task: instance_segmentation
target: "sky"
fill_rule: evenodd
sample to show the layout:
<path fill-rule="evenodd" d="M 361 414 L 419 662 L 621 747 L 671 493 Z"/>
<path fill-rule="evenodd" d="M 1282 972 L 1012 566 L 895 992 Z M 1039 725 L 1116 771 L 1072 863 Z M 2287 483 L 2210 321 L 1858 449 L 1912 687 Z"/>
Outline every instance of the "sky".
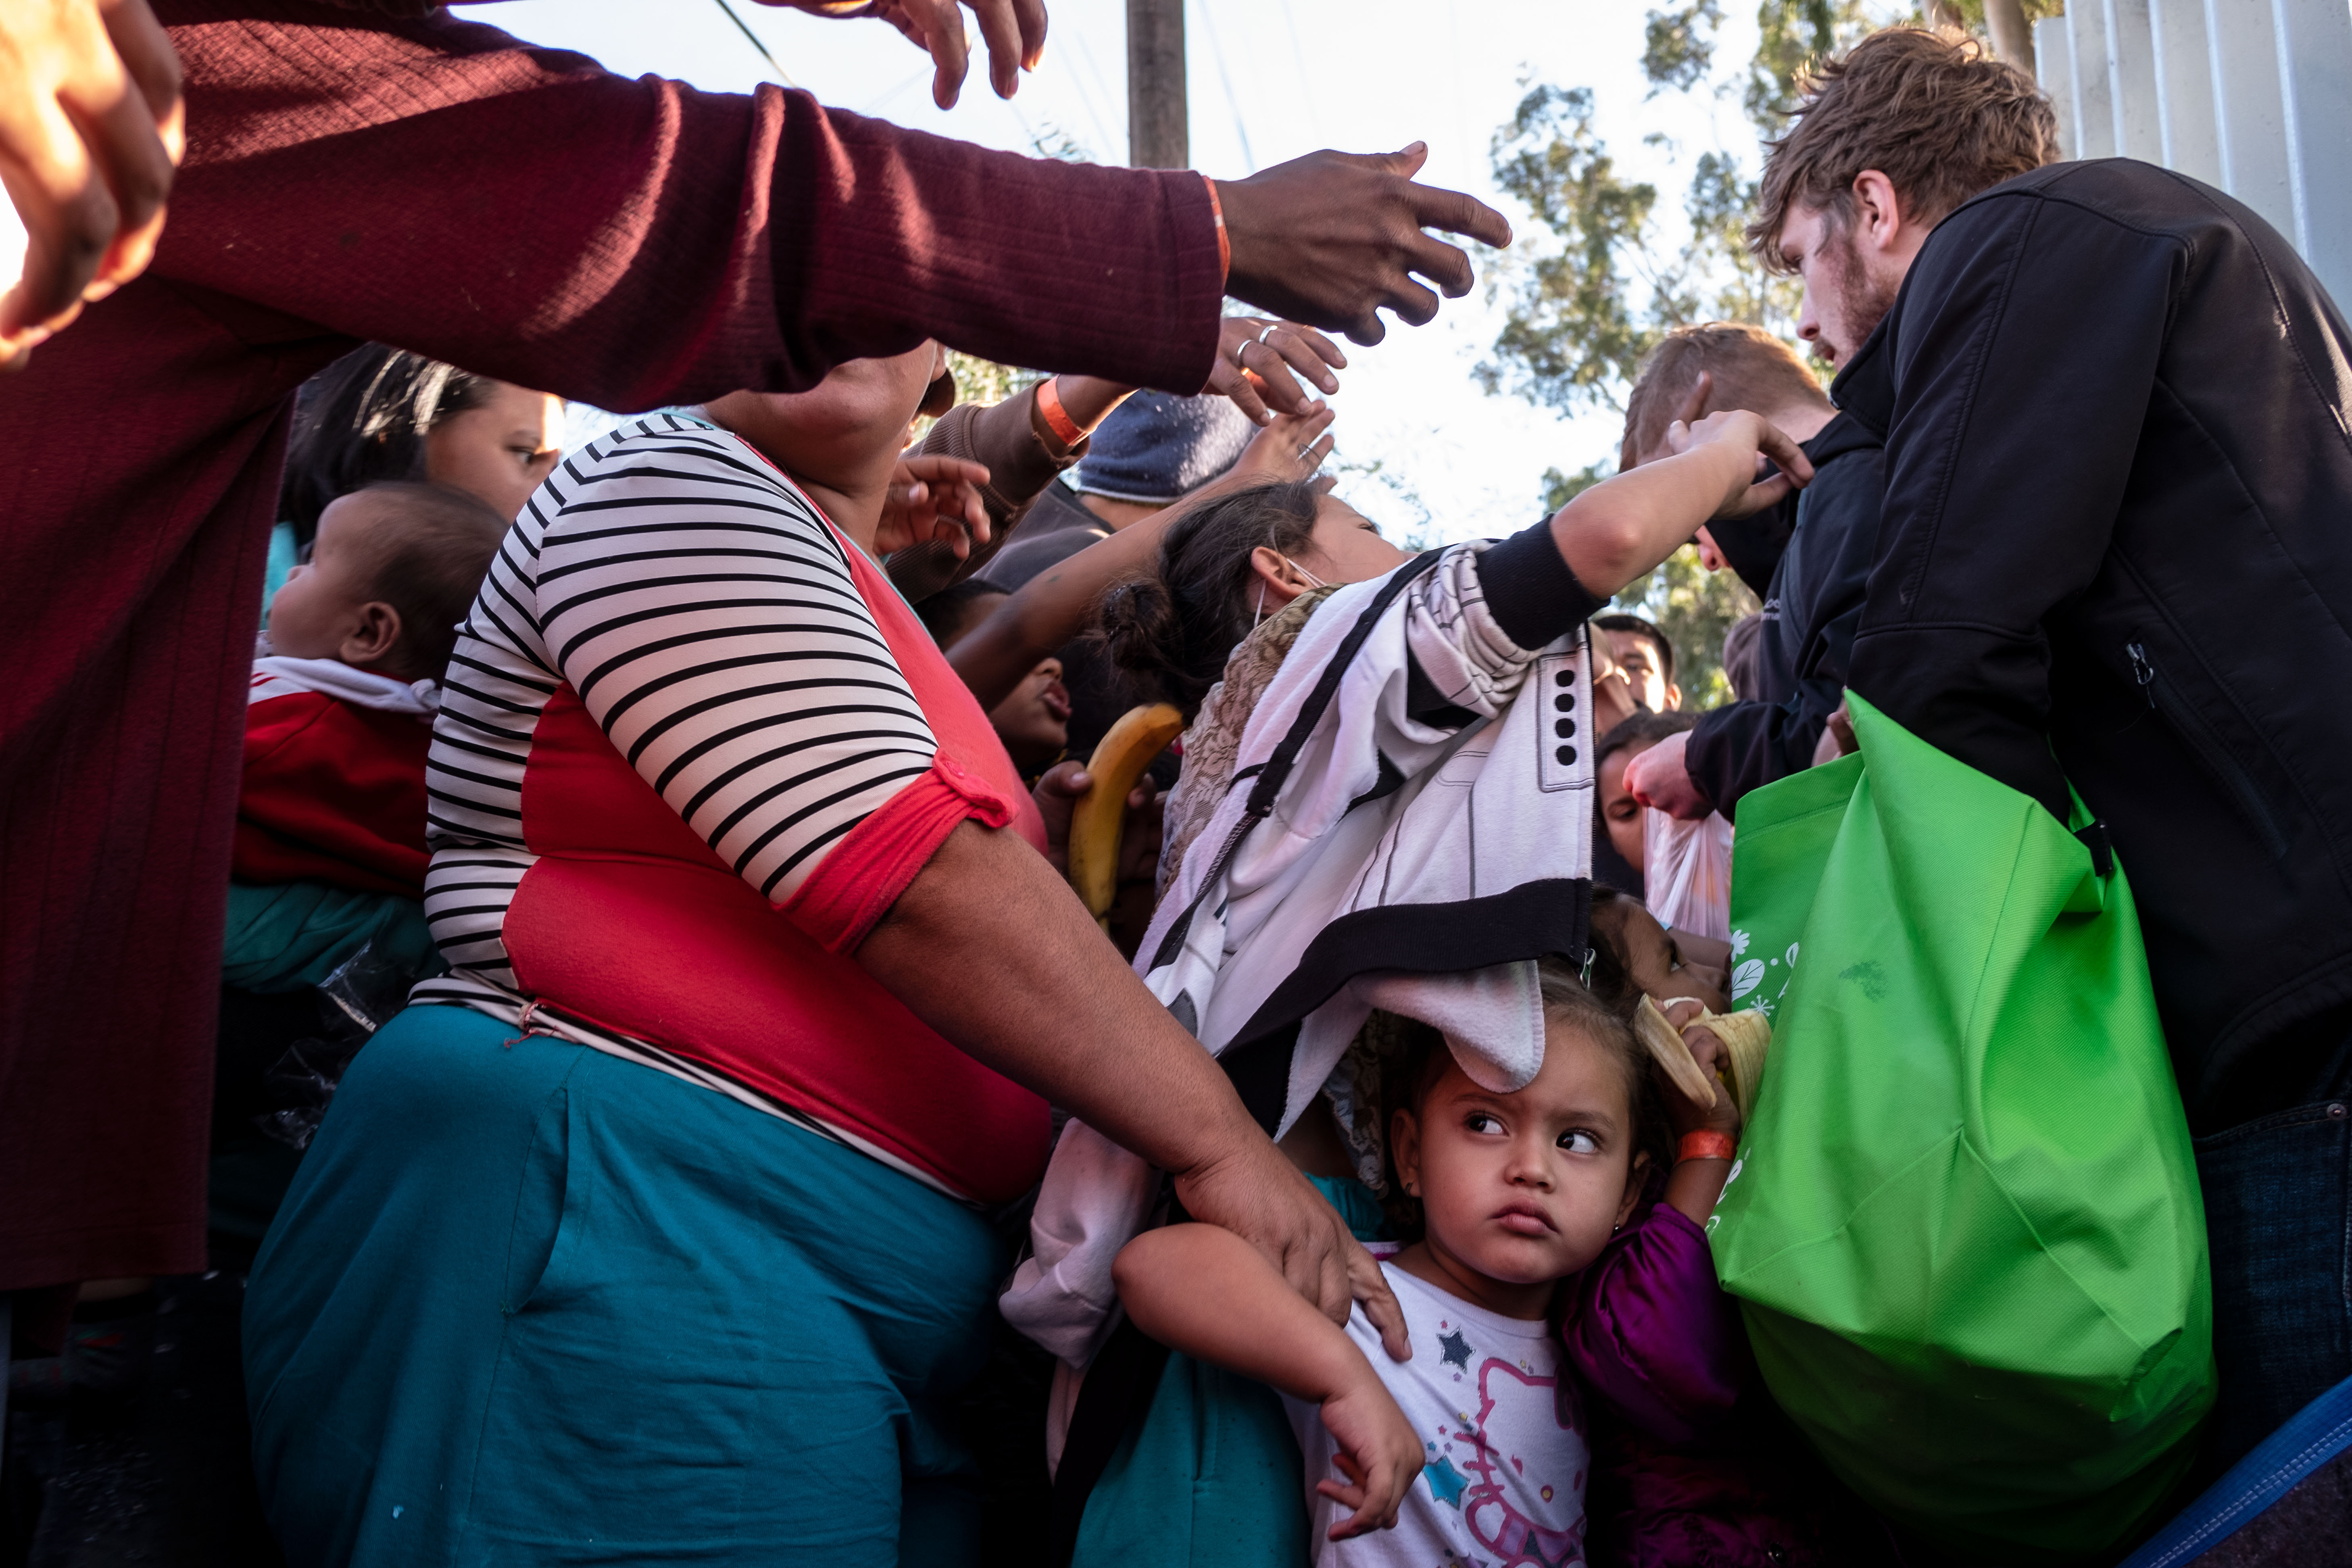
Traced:
<path fill-rule="evenodd" d="M 1186 0 L 1192 163 L 1214 177 L 1235 177 L 1321 148 L 1379 153 L 1425 140 L 1432 153 L 1421 179 L 1477 195 L 1511 216 L 1524 243 L 1531 226 L 1492 185 L 1490 139 L 1516 108 L 1526 77 L 1595 90 L 1597 128 L 1626 172 L 1659 183 L 1661 210 L 1677 211 L 1681 166 L 1710 146 L 1737 149 L 1753 163 L 1754 141 L 1734 100 L 1707 94 L 1651 96 L 1638 68 L 1646 6 L 1633 0 Z M 1612 411 L 1565 417 L 1509 395 L 1486 395 L 1471 376 L 1503 321 L 1482 285 L 1422 329 L 1392 322 L 1386 342 L 1369 349 L 1349 344 L 1335 432 L 1344 495 L 1392 534 L 1425 543 L 1513 532 L 1538 515 L 1545 469 L 1573 470 L 1615 451 L 1620 420 Z M 883 23 L 828 21 L 733 0 L 790 79 L 829 106 L 995 147 L 1024 151 L 1066 137 L 1095 162 L 1125 162 L 1125 0 L 1049 0 L 1050 31 L 1043 61 L 1010 101 L 997 100 L 976 68 L 956 109 L 942 112 L 929 101 L 929 60 Z M 534 43 L 577 49 L 623 74 L 667 76 L 709 90 L 747 91 L 776 74 L 712 0 L 509 0 L 471 14 Z M 1753 51 L 1753 20 L 1727 17 L 1719 58 L 1740 63 Z M 602 426 L 593 411 L 582 411 L 574 438 Z M 1427 519 L 1385 481 L 1391 477 L 1426 509 Z"/>

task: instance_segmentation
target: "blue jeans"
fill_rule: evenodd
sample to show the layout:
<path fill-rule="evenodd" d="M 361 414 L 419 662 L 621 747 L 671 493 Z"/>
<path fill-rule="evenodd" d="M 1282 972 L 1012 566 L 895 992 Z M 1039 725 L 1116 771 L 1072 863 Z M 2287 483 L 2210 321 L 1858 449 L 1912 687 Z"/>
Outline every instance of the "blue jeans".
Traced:
<path fill-rule="evenodd" d="M 2211 1262 L 2219 1397 L 2206 1443 L 2203 1471 L 2216 1475 L 2310 1402 L 2352 1373 L 2352 1104 L 2335 1099 L 2270 1115 L 2195 1142 Z"/>

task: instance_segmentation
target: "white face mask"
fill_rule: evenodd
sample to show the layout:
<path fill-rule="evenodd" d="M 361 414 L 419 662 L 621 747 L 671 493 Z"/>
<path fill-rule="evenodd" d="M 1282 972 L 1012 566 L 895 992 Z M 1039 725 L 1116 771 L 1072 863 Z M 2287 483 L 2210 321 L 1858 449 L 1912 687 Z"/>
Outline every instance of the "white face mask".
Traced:
<path fill-rule="evenodd" d="M 1311 586 L 1318 588 L 1329 585 L 1310 571 L 1286 555 L 1276 551 L 1277 557 L 1307 581 Z M 1261 574 L 1254 626 L 1264 620 L 1265 613 L 1265 605 L 1266 579 Z"/>

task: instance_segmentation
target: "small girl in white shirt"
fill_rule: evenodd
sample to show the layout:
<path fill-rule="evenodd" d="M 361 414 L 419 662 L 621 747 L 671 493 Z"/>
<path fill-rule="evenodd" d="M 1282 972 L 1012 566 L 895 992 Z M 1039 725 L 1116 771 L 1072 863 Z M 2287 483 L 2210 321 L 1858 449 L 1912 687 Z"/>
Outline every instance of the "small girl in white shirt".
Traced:
<path fill-rule="evenodd" d="M 1394 1181 L 1420 1208 L 1423 1236 L 1380 1264 L 1405 1315 L 1412 1358 L 1391 1361 L 1360 1305 L 1343 1329 L 1320 1315 L 1253 1248 L 1224 1230 L 1197 1223 L 1141 1235 L 1119 1254 L 1115 1273 L 1124 1307 L 1149 1336 L 1270 1384 L 1286 1394 L 1305 1457 L 1318 1568 L 1461 1563 L 1574 1564 L 1584 1562 L 1584 1490 L 1591 1460 L 1580 1402 L 1554 1324 L 1557 1286 L 1591 1265 L 1635 1210 L 1654 1162 L 1671 1158 L 1660 1086 L 1622 1009 L 1599 1001 L 1562 962 L 1541 964 L 1546 1034 L 1544 1065 L 1526 1087 L 1507 1094 L 1480 1087 L 1432 1028 L 1410 1025 L 1415 1041 L 1395 1076 L 1389 1138 Z M 1721 1156 L 1682 1159 L 1666 1184 L 1665 1202 L 1702 1220 L 1721 1193 L 1738 1122 L 1731 1095 L 1720 1092 L 1712 1110 L 1675 1104 L 1676 1122 L 1719 1130 L 1721 1138 L 1684 1143 Z"/>

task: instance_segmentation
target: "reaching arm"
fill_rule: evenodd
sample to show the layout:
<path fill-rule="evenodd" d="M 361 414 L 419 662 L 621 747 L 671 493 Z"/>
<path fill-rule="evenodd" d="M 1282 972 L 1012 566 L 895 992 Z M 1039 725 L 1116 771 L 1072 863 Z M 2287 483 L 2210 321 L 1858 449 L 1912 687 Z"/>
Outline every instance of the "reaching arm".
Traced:
<path fill-rule="evenodd" d="M 1016 688 L 1038 661 L 1084 632 L 1104 591 L 1112 584 L 1149 567 L 1167 530 L 1191 509 L 1249 485 L 1310 477 L 1330 447 L 1327 431 L 1334 415 L 1319 404 L 1307 416 L 1279 416 L 1255 437 L 1234 469 L 1156 514 L 1087 548 L 1026 584 L 950 650 L 949 660 L 983 708 L 992 707 Z"/>
<path fill-rule="evenodd" d="M 1811 463 L 1796 442 L 1759 416 L 1743 411 L 1717 413 L 1687 427 L 1677 421 L 1668 436 L 1675 455 L 1616 476 L 1577 495 L 1550 521 L 1552 538 L 1561 558 L 1589 593 L 1603 600 L 1651 571 L 1714 517 L 1742 517 L 1776 504 L 1812 478 Z M 1769 458 L 1780 471 L 1759 481 L 1759 458 Z"/>
<path fill-rule="evenodd" d="M 1320 1477 L 1316 1490 L 1352 1510 L 1329 1534 L 1334 1541 L 1394 1525 L 1399 1507 L 1423 1464 L 1423 1445 L 1368 1361 L 1347 1334 L 1306 1306 L 1247 1245 L 1215 1226 L 1191 1223 L 1147 1232 L 1123 1248 L 1113 1268 L 1122 1304 L 1143 1332 L 1164 1344 L 1318 1405 L 1352 1485 Z"/>
<path fill-rule="evenodd" d="M 1327 1204 L 1251 1119 L 1222 1068 L 1152 996 L 1042 856 L 1011 835 L 965 819 L 950 833 L 856 950 L 857 961 L 919 1017 L 971 1056 L 1072 1111 L 1112 1140 L 1171 1173 L 1188 1213 L 1236 1233 L 1265 1257 L 1269 1269 L 1336 1323 L 1346 1321 L 1350 1300 L 1360 1300 L 1400 1359 L 1405 1350 L 1401 1312 L 1373 1261 Z"/>

